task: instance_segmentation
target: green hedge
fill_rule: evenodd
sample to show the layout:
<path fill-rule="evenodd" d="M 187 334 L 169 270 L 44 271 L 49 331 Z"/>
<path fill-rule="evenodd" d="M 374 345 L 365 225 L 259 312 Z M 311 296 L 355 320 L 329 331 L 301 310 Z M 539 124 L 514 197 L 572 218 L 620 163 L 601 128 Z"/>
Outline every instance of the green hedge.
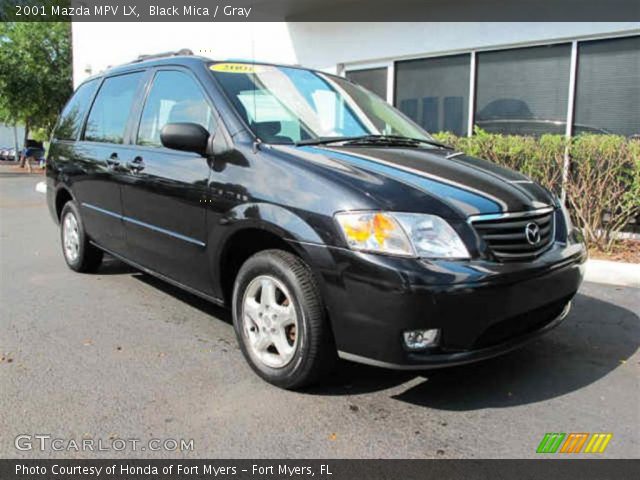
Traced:
<path fill-rule="evenodd" d="M 540 137 L 514 136 L 490 134 L 477 128 L 472 137 L 458 137 L 449 133 L 441 133 L 434 135 L 436 139 L 468 154 L 486 159 L 519 171 L 545 186 L 558 195 L 561 191 L 565 153 L 569 154 L 570 166 L 565 186 L 568 206 L 575 224 L 581 228 L 588 244 L 596 245 L 606 250 L 610 248 L 614 238 L 613 233 L 620 231 L 630 220 L 640 214 L 640 139 L 631 139 L 615 135 L 580 135 L 569 140 L 561 135 L 544 135 Z"/>

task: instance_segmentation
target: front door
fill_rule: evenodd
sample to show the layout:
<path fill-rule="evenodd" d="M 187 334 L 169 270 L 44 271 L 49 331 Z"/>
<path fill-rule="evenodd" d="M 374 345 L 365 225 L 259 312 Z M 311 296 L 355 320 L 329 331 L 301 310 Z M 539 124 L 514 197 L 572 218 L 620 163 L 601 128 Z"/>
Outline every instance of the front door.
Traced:
<path fill-rule="evenodd" d="M 126 159 L 127 177 L 122 191 L 124 222 L 128 251 L 131 259 L 140 264 L 183 284 L 206 293 L 211 293 L 211 283 L 206 252 L 207 240 L 206 205 L 210 168 L 207 160 L 198 154 L 171 150 L 163 147 L 160 140 L 160 131 L 166 123 L 187 122 L 200 124 L 212 133 L 214 126 L 214 113 L 198 81 L 188 71 L 159 69 L 155 74 L 142 112 L 133 150 Z"/>

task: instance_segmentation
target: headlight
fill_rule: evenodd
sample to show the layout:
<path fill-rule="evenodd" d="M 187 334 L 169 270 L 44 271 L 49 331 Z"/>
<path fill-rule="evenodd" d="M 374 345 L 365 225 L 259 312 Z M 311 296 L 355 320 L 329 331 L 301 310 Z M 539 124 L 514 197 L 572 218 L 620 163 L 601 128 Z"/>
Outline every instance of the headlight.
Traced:
<path fill-rule="evenodd" d="M 469 254 L 463 242 L 453 228 L 444 220 L 437 216 L 425 214 L 374 212 L 344 212 L 336 214 L 336 219 L 350 248 L 354 250 L 367 251 L 395 255 L 424 257 L 429 258 L 469 258 Z"/>
<path fill-rule="evenodd" d="M 344 212 L 336 214 L 337 221 L 341 228 L 347 243 L 354 250 L 367 251 L 408 256 L 416 256 L 413 248 L 405 232 L 396 219 L 387 213 L 377 212 Z"/>
<path fill-rule="evenodd" d="M 438 258 L 460 258 L 465 259 L 470 257 L 468 250 L 456 232 L 447 221 L 435 215 L 400 213 L 402 214 L 393 214 L 399 221 L 409 237 L 417 255 L 421 257 Z"/>

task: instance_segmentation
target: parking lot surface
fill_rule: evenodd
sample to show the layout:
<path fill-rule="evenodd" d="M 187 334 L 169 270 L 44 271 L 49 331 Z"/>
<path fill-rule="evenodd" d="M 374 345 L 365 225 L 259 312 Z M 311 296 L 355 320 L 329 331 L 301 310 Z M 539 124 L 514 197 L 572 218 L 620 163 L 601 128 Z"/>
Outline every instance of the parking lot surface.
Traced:
<path fill-rule="evenodd" d="M 303 392 L 282 391 L 263 382 L 249 368 L 238 349 L 228 312 L 109 258 L 97 274 L 76 274 L 66 267 L 60 251 L 58 232 L 46 209 L 45 197 L 34 189 L 41 176 L 6 173 L 0 172 L 0 458 L 45 457 L 110 458 L 119 457 L 258 458 L 507 458 L 536 457 L 535 449 L 546 432 L 610 432 L 614 435 L 602 458 L 640 457 L 640 290 L 585 282 L 574 302 L 574 310 L 560 327 L 520 350 L 480 364 L 426 372 L 399 373 L 344 362 L 326 383 Z M 107 447 L 116 439 L 139 439 L 142 446 L 150 439 L 192 439 L 193 450 L 74 451 L 68 440 L 101 439 Z M 64 440 L 59 451 L 15 448 L 16 436 L 44 434 Z"/>

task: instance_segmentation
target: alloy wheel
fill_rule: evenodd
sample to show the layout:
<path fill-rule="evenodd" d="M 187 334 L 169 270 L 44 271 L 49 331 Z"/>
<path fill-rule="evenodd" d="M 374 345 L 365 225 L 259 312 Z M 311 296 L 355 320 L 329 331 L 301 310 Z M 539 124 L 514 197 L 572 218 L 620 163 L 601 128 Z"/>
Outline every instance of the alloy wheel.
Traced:
<path fill-rule="evenodd" d="M 74 263 L 78 259 L 80 244 L 78 226 L 78 224 L 74 214 L 69 213 L 64 217 L 63 224 L 63 244 L 65 256 L 69 262 Z"/>
<path fill-rule="evenodd" d="M 283 368 L 293 359 L 298 343 L 298 320 L 293 297 L 284 284 L 274 277 L 269 275 L 260 275 L 252 280 L 247 287 L 243 296 L 241 317 L 246 344 L 252 357 L 271 368 Z"/>

